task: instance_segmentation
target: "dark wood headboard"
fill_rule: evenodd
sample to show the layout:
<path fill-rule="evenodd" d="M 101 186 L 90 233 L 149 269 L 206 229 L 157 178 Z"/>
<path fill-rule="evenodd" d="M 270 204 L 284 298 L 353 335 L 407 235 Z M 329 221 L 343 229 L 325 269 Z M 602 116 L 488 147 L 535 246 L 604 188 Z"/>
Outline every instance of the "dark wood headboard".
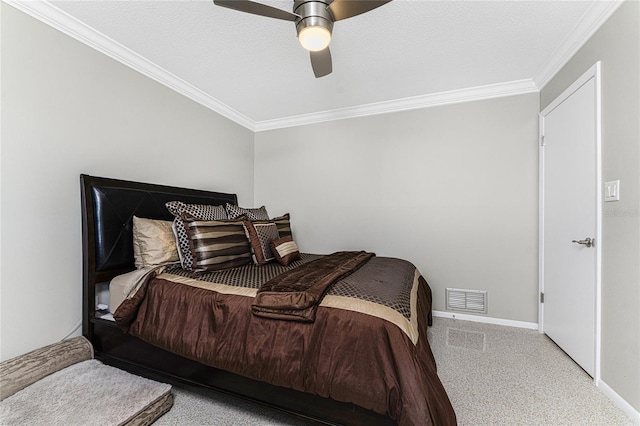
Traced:
<path fill-rule="evenodd" d="M 133 256 L 132 227 L 133 216 L 155 219 L 173 220 L 173 216 L 165 207 L 166 202 L 176 200 L 188 203 L 222 205 L 226 203 L 237 204 L 237 194 L 223 193 L 167 186 L 90 176 L 84 174 L 80 176 L 81 186 L 83 252 L 83 334 L 88 337 L 90 333 L 89 324 L 90 320 L 95 314 L 95 286 L 99 283 L 107 282 L 115 276 L 135 269 Z"/>

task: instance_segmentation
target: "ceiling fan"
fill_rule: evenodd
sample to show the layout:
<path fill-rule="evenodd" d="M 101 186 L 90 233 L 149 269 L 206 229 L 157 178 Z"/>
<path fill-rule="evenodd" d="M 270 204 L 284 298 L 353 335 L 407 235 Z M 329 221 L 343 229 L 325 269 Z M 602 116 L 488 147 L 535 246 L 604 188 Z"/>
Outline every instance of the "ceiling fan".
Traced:
<path fill-rule="evenodd" d="M 284 10 L 250 0 L 214 0 L 214 4 L 220 6 L 248 13 L 295 22 L 298 38 L 303 47 L 310 51 L 311 64 L 316 78 L 326 76 L 332 72 L 332 61 L 329 46 L 334 22 L 345 19 L 367 12 L 385 4 L 392 0 L 295 0 L 292 13 Z"/>

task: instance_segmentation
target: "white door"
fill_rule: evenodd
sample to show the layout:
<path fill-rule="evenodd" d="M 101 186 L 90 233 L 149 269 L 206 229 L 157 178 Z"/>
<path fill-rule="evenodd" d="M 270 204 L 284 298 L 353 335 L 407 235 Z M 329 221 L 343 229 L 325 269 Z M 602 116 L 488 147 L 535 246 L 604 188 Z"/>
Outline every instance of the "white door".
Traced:
<path fill-rule="evenodd" d="M 597 331 L 597 311 L 599 276 L 598 248 L 600 234 L 599 217 L 599 106 L 599 67 L 598 64 L 560 96 L 541 113 L 541 276 L 541 289 L 544 301 L 541 305 L 542 330 L 592 377 L 596 377 Z"/>

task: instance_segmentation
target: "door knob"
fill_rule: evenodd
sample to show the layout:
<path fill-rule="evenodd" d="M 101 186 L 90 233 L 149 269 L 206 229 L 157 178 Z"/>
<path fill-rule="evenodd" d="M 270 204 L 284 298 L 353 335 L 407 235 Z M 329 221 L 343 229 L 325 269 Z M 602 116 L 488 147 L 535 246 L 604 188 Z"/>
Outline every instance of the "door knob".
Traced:
<path fill-rule="evenodd" d="M 594 246 L 595 242 L 595 240 L 591 238 L 588 237 L 583 240 L 572 240 L 573 243 L 582 244 L 580 245 L 585 245 L 586 247 L 590 247 Z"/>

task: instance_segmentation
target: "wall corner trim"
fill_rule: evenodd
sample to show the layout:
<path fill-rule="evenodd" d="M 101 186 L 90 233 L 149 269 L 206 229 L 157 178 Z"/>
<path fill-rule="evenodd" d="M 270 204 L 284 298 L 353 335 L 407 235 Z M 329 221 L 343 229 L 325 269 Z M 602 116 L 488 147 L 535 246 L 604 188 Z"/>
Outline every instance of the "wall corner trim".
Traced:
<path fill-rule="evenodd" d="M 363 105 L 334 110 L 281 118 L 258 122 L 253 120 L 178 77 L 82 22 L 45 0 L 1 0 L 4 2 L 119 62 L 129 67 L 250 130 L 255 132 L 318 123 L 322 122 L 409 110 L 534 92 L 538 91 L 536 84 L 530 79 L 469 88 Z"/>
<path fill-rule="evenodd" d="M 252 131 L 257 132 L 344 119 L 402 111 L 534 92 L 538 92 L 617 9 L 624 1 L 595 1 L 580 22 L 532 79 L 528 79 L 456 90 L 314 113 L 257 122 L 253 120 L 110 38 L 78 20 L 45 0 L 1 0 L 4 2 L 123 64 Z"/>
<path fill-rule="evenodd" d="M 595 1 L 588 10 L 576 26 L 558 47 L 538 72 L 534 75 L 533 80 L 540 91 L 545 86 L 595 33 L 609 18 L 625 0 L 615 0 L 613 1 Z"/>

